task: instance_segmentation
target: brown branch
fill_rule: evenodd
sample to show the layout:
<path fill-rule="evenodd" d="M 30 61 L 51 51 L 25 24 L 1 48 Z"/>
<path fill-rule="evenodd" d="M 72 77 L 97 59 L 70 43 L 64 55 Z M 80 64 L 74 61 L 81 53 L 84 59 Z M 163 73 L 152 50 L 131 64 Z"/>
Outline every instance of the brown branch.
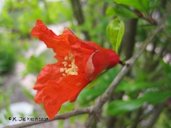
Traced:
<path fill-rule="evenodd" d="M 135 116 L 135 118 L 132 124 L 131 128 L 137 128 L 140 121 L 141 121 L 141 117 L 143 112 L 143 108 L 141 108 L 143 107 L 139 108 Z"/>
<path fill-rule="evenodd" d="M 85 21 L 85 19 L 82 8 L 80 0 L 70 0 L 73 12 L 73 14 L 78 24 L 79 25 L 83 25 Z M 90 40 L 90 36 L 88 32 L 89 31 L 82 30 L 83 34 L 84 34 L 86 39 L 89 40 Z"/>
<path fill-rule="evenodd" d="M 161 103 L 163 104 L 160 104 L 156 106 L 155 107 L 153 112 L 150 118 L 151 119 L 149 119 L 147 124 L 144 124 L 146 125 L 141 127 L 149 128 L 153 128 L 153 127 L 158 119 L 159 119 L 161 113 L 165 105 L 165 103 Z"/>
<path fill-rule="evenodd" d="M 143 19 L 147 21 L 148 22 L 153 25 L 157 25 L 158 24 L 157 21 L 150 16 L 147 16 L 143 14 L 143 13 L 138 10 L 134 9 L 136 10 L 133 10 L 133 11 L 138 17 Z"/>
<path fill-rule="evenodd" d="M 115 3 L 118 4 L 120 6 L 124 7 L 129 10 L 136 14 L 138 17 L 146 21 L 152 25 L 158 25 L 158 22 L 150 16 L 148 14 L 148 16 L 143 13 L 140 11 L 136 9 L 133 9 L 126 5 Z"/>
<path fill-rule="evenodd" d="M 125 60 L 127 60 L 131 58 L 134 52 L 134 49 L 136 41 L 135 38 L 136 38 L 136 34 L 138 22 L 138 19 L 136 18 L 134 19 L 130 19 L 126 21 L 125 26 L 125 32 L 122 43 L 122 52 L 124 52 Z"/>
<path fill-rule="evenodd" d="M 164 104 L 159 104 L 161 105 L 158 105 L 154 111 L 152 118 L 151 116 L 151 121 L 150 122 L 147 126 L 146 128 L 152 128 L 153 127 L 155 123 L 158 119 L 159 118 L 162 111 L 164 107 Z"/>
<path fill-rule="evenodd" d="M 58 115 L 52 120 L 39 121 L 31 122 L 27 122 L 19 124 L 6 126 L 3 128 L 22 128 L 31 126 L 40 124 L 45 123 L 51 122 L 57 120 L 63 120 L 71 117 L 80 115 L 84 114 L 88 114 L 91 113 L 91 109 L 89 108 L 85 108 L 83 109 L 78 109 L 64 114 Z"/>

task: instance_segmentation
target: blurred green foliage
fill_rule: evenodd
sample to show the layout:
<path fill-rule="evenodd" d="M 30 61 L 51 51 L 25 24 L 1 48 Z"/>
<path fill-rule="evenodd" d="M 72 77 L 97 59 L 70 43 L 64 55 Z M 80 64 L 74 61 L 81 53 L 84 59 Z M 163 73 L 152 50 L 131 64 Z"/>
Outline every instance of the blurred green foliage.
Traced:
<path fill-rule="evenodd" d="M 71 17 L 71 13 L 69 4 L 66 2 L 58 1 L 60 2 L 46 2 L 46 0 L 40 0 L 42 1 L 36 0 L 31 0 L 33 1 L 27 0 L 22 0 L 24 1 L 16 0 L 6 0 L 3 8 L 0 20 L 0 25 L 13 31 L 19 33 L 20 36 L 25 37 L 30 36 L 30 32 L 34 22 L 38 19 L 40 19 L 47 23 L 51 23 L 62 22 L 70 19 Z"/>
<path fill-rule="evenodd" d="M 16 59 L 16 54 L 15 56 L 16 48 L 14 44 L 15 43 L 11 43 L 10 40 L 11 37 L 10 37 L 6 35 L 0 35 L 0 47 L 1 45 L 0 50 L 0 74 L 3 74 L 8 72 L 12 70 L 14 66 Z"/>
<path fill-rule="evenodd" d="M 30 73 L 36 74 L 41 71 L 41 70 L 43 67 L 45 62 L 44 61 L 44 57 L 39 56 L 39 57 L 32 56 L 28 59 L 30 60 L 27 60 L 26 65 L 26 69 L 24 73 L 23 72 L 24 75 Z"/>
<path fill-rule="evenodd" d="M 130 7 L 134 7 L 133 8 L 143 12 L 149 13 L 150 11 L 158 7 L 159 7 L 160 1 L 158 0 L 151 0 L 153 1 L 145 0 L 114 0 L 114 2 L 116 2 L 118 4 Z"/>

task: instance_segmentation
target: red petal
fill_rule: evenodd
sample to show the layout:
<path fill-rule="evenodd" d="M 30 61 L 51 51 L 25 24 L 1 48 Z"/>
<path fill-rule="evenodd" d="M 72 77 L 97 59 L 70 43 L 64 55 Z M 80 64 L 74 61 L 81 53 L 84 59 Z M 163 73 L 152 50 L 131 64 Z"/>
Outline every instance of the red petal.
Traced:
<path fill-rule="evenodd" d="M 68 42 L 66 37 L 64 36 L 57 36 L 53 31 L 49 29 L 44 25 L 42 21 L 38 20 L 36 23 L 35 27 L 32 30 L 32 35 L 40 39 L 40 40 L 44 41 L 47 46 L 47 47 L 52 48 L 59 58 L 67 55 L 70 49 L 70 47 L 69 42 Z"/>
<path fill-rule="evenodd" d="M 59 80 L 60 80 L 62 76 L 60 72 L 60 65 L 61 67 L 60 63 L 56 63 L 58 64 L 49 64 L 44 67 L 40 73 L 37 79 L 37 81 L 34 87 L 34 89 L 38 90 L 42 88 L 48 86 L 46 85 L 54 86 L 52 85 L 56 83 L 55 82 Z M 52 84 L 49 83 L 54 83 Z"/>
<path fill-rule="evenodd" d="M 49 118 L 52 119 L 56 114 L 62 105 L 64 103 L 68 101 L 74 101 L 77 97 L 81 90 L 87 85 L 89 81 L 86 78 L 84 74 L 74 75 L 69 75 L 65 77 L 61 77 L 58 69 L 59 69 L 59 65 L 55 64 L 51 64 L 53 65 L 48 65 L 43 69 L 38 78 L 35 86 L 34 89 L 38 90 L 36 95 L 35 97 L 35 101 L 38 103 L 43 103 L 45 107 L 46 112 Z M 58 77 L 59 75 L 60 77 Z M 55 69 L 57 70 L 54 70 Z"/>
<path fill-rule="evenodd" d="M 49 118 L 49 119 L 53 119 L 57 113 L 60 109 L 60 105 L 59 105 L 45 104 L 44 107 L 47 114 Z"/>
<path fill-rule="evenodd" d="M 113 51 L 112 50 L 103 48 L 92 42 L 89 42 L 88 45 L 95 48 L 96 50 L 89 58 L 86 65 L 86 73 L 89 74 L 89 79 L 92 80 L 96 78 L 98 74 L 99 74 L 104 70 L 112 67 L 116 65 L 119 61 L 120 60 L 118 55 Z"/>
<path fill-rule="evenodd" d="M 77 97 L 80 92 L 87 84 L 87 82 L 86 81 L 78 82 L 76 77 L 72 76 L 72 78 L 68 76 L 68 77 L 60 82 L 59 85 L 53 86 L 48 86 L 44 88 L 43 89 L 38 91 L 36 97 L 35 96 L 35 101 L 38 103 L 43 103 L 45 107 L 46 112 L 48 116 L 50 119 L 54 118 L 54 117 L 57 113 L 63 104 L 68 101 L 74 101 Z"/>

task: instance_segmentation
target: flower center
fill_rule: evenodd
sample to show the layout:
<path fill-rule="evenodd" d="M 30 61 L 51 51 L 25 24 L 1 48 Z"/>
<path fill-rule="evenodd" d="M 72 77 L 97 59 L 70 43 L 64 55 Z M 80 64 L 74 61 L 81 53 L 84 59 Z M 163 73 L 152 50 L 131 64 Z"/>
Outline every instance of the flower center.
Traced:
<path fill-rule="evenodd" d="M 75 63 L 75 59 L 73 55 L 73 54 L 70 53 L 69 55 L 64 57 L 64 61 L 62 62 L 63 66 L 64 67 L 60 68 L 60 72 L 61 72 L 63 76 L 72 75 L 78 75 L 78 68 L 76 64 Z"/>

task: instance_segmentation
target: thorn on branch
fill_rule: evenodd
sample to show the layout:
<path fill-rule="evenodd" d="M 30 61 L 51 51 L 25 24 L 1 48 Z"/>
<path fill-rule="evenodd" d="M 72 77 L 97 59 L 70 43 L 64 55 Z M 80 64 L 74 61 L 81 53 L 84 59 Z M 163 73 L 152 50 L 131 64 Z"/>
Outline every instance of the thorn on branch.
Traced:
<path fill-rule="evenodd" d="M 125 66 L 127 64 L 125 62 L 120 60 L 119 63 L 120 65 Z"/>
<path fill-rule="evenodd" d="M 129 67 L 130 64 L 126 62 L 120 60 L 119 63 L 121 66 L 125 66 Z"/>

